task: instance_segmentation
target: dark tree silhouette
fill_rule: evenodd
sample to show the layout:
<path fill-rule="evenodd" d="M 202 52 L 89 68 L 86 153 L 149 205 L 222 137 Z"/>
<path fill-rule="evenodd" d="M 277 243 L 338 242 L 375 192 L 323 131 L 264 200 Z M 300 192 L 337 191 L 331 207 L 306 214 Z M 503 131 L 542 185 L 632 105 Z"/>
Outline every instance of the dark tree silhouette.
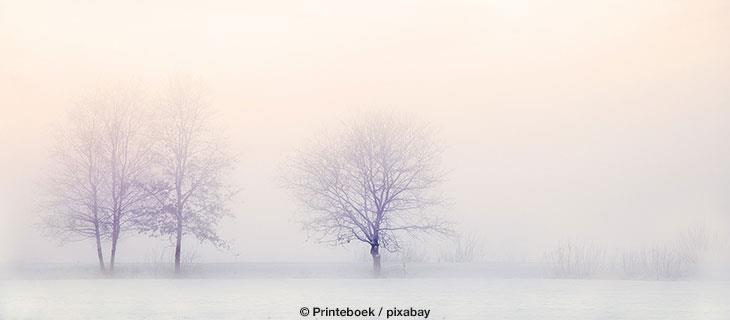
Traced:
<path fill-rule="evenodd" d="M 398 251 L 398 236 L 403 233 L 430 232 L 444 234 L 451 233 L 447 222 L 428 210 L 443 202 L 436 189 L 441 181 L 442 173 L 438 168 L 441 148 L 435 141 L 430 127 L 393 114 L 367 114 L 344 124 L 343 130 L 334 134 L 324 134 L 307 148 L 297 151 L 288 163 L 288 171 L 284 179 L 285 185 L 311 214 L 305 218 L 305 227 L 319 235 L 321 241 L 340 244 L 356 240 L 367 244 L 373 261 L 373 270 L 376 276 L 380 274 L 380 249 Z"/>

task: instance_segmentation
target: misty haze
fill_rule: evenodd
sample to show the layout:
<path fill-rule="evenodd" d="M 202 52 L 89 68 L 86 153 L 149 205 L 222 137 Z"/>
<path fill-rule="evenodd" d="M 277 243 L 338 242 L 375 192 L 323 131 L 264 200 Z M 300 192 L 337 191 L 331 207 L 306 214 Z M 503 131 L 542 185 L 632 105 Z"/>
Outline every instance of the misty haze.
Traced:
<path fill-rule="evenodd" d="M 104 2 L 0 0 L 0 319 L 273 319 L 320 318 L 413 319 L 730 319 L 730 90 L 730 3 L 718 0 L 635 1 L 493 0 L 363 2 L 323 1 Z M 356 308 L 376 314 L 356 315 Z"/>

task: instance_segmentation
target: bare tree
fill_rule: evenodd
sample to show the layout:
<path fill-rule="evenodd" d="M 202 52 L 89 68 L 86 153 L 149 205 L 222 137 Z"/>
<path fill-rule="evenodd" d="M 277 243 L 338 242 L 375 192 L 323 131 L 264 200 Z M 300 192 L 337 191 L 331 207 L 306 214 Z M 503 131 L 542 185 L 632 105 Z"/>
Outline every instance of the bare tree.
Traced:
<path fill-rule="evenodd" d="M 116 259 L 117 246 L 123 227 L 134 220 L 134 216 L 142 213 L 146 209 L 147 201 L 150 197 L 144 185 L 149 182 L 152 162 L 152 149 L 153 143 L 148 134 L 149 119 L 144 109 L 141 95 L 133 90 L 116 88 L 102 93 L 95 103 L 101 113 L 102 127 L 100 132 L 103 149 L 103 159 L 105 163 L 106 189 L 107 205 L 106 209 L 110 215 L 111 231 L 110 237 L 111 243 L 109 270 L 113 271 Z"/>
<path fill-rule="evenodd" d="M 97 257 L 100 269 L 105 272 L 105 264 L 103 255 L 102 240 L 109 236 L 108 218 L 103 209 L 103 199 L 102 190 L 107 178 L 104 174 L 103 151 L 102 142 L 99 135 L 102 125 L 98 115 L 86 106 L 69 114 L 69 123 L 66 127 L 60 128 L 56 134 L 56 142 L 52 150 L 47 183 L 49 200 L 47 215 L 43 218 L 42 226 L 48 235 L 57 237 L 64 241 L 77 241 L 89 239 L 95 239 Z"/>
<path fill-rule="evenodd" d="M 441 151 L 429 126 L 420 124 L 392 114 L 368 114 L 345 123 L 343 132 L 333 135 L 325 133 L 308 148 L 297 151 L 289 162 L 289 171 L 284 178 L 285 185 L 311 213 L 304 222 L 306 228 L 318 234 L 320 241 L 341 244 L 355 240 L 368 244 L 375 275 L 381 274 L 380 249 L 398 251 L 398 237 L 399 233 L 431 232 L 446 234 L 452 232 L 445 221 L 427 210 L 443 202 L 436 189 L 441 181 L 442 173 L 438 168 Z"/>
<path fill-rule="evenodd" d="M 154 196 L 159 205 L 159 210 L 143 217 L 148 220 L 141 223 L 147 230 L 156 234 L 167 235 L 174 239 L 175 247 L 175 273 L 181 272 L 181 261 L 182 239 L 185 234 L 191 234 L 201 241 L 208 241 L 218 247 L 227 247 L 226 242 L 220 238 L 217 232 L 217 225 L 224 216 L 230 215 L 225 205 L 233 194 L 223 180 L 232 167 L 233 158 L 227 151 L 220 137 L 215 136 L 211 119 L 211 111 L 205 103 L 202 90 L 194 82 L 187 79 L 177 79 L 170 82 L 170 86 L 161 99 L 162 111 L 154 128 L 155 149 L 158 183 L 149 188 L 150 194 Z"/>

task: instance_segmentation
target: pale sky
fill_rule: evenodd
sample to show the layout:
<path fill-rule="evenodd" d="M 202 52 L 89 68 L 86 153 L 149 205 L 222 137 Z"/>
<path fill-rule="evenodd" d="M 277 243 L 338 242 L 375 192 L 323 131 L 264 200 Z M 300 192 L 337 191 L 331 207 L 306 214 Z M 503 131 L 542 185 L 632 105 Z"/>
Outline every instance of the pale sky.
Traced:
<path fill-rule="evenodd" d="M 561 240 L 578 238 L 621 246 L 660 241 L 696 224 L 707 224 L 727 234 L 730 228 L 730 1 L 532 1 L 528 0 L 456 1 L 206 1 L 0 1 L 0 261 L 95 261 L 92 242 L 61 247 L 40 235 L 33 225 L 38 219 L 38 190 L 52 137 L 52 131 L 78 99 L 109 83 L 132 82 L 153 94 L 168 75 L 194 74 L 207 83 L 210 104 L 219 111 L 220 122 L 240 159 L 233 179 L 243 190 L 231 207 L 237 218 L 224 228 L 223 235 L 234 242 L 239 258 L 195 245 L 204 259 L 212 261 L 289 261 L 350 259 L 351 251 L 312 244 L 296 222 L 296 205 L 276 181 L 279 165 L 294 148 L 321 129 L 365 109 L 394 110 L 414 115 L 437 126 L 448 148 L 444 154 L 444 167 L 451 172 L 442 189 L 452 204 L 445 212 L 464 232 L 479 233 L 493 249 L 532 255 Z M 120 261 L 140 261 L 166 247 L 159 240 L 128 239 L 120 245 Z"/>

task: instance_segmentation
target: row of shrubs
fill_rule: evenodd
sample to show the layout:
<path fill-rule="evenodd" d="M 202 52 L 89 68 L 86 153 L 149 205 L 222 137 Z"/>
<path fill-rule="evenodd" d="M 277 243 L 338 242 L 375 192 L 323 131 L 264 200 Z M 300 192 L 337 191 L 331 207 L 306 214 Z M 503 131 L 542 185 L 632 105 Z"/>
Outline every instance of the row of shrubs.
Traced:
<path fill-rule="evenodd" d="M 634 246 L 630 248 L 608 250 L 604 247 L 588 241 L 565 241 L 546 251 L 536 263 L 542 266 L 545 277 L 578 279 L 597 278 L 614 278 L 644 280 L 673 280 L 691 278 L 699 275 L 707 264 L 718 262 L 730 268 L 730 243 L 716 235 L 712 235 L 703 227 L 694 227 L 672 240 L 645 246 Z M 463 235 L 448 241 L 443 245 L 428 252 L 419 246 L 404 246 L 394 253 L 384 253 L 383 259 L 404 264 L 431 262 L 442 263 L 470 263 L 494 261 L 495 257 L 489 255 L 481 238 L 475 235 Z M 362 256 L 364 262 L 370 257 Z"/>
<path fill-rule="evenodd" d="M 608 277 L 612 276 L 628 279 L 645 279 L 668 280 L 684 279 L 698 276 L 706 263 L 714 258 L 730 255 L 726 243 L 715 236 L 710 236 L 704 228 L 693 228 L 674 240 L 641 248 L 618 250 L 609 255 L 603 247 L 590 243 L 583 243 L 576 241 L 563 243 L 545 253 L 543 257 L 543 265 L 547 276 L 557 278 L 577 278 Z"/>

